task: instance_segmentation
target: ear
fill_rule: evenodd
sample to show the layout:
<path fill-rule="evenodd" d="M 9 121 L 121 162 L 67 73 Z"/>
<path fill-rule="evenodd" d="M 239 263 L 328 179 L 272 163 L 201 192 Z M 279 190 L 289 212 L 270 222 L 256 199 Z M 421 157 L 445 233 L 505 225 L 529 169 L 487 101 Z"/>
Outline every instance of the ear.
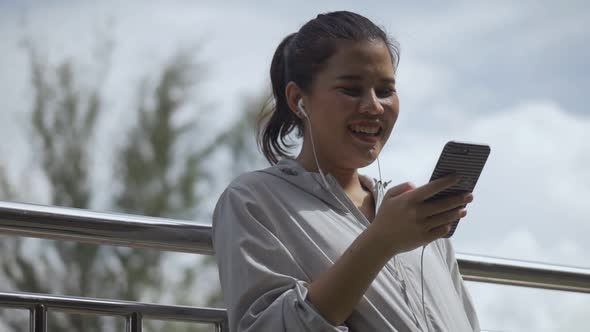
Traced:
<path fill-rule="evenodd" d="M 299 111 L 298 107 L 298 103 L 300 99 L 304 98 L 303 92 L 294 81 L 289 81 L 285 89 L 285 92 L 287 103 L 290 109 L 295 115 L 301 119 L 304 117 Z M 305 103 L 305 99 L 303 102 Z"/>

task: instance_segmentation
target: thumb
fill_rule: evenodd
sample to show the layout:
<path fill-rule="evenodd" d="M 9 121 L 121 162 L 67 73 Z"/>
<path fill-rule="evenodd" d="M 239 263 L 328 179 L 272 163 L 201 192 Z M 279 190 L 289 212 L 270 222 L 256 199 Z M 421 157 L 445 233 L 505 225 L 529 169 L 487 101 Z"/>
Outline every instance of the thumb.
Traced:
<path fill-rule="evenodd" d="M 386 199 L 394 197 L 415 189 L 416 187 L 413 183 L 409 182 L 404 182 L 406 183 L 399 184 L 389 189 L 386 193 L 384 197 L 384 199 Z"/>

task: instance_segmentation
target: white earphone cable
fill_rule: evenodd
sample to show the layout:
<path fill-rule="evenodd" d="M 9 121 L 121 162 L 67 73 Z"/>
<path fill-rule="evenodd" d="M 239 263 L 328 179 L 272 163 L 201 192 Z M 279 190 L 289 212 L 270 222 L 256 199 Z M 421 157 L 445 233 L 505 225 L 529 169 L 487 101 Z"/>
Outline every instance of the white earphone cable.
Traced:
<path fill-rule="evenodd" d="M 355 215 L 350 210 L 336 195 L 332 190 L 321 168 L 317 157 L 313 135 L 313 131 L 311 127 L 311 121 L 309 117 L 305 111 L 301 109 L 303 116 L 307 119 L 309 126 L 309 130 L 313 153 L 317 168 L 323 181 L 326 188 L 332 195 L 340 204 L 342 206 L 354 217 Z M 425 306 L 424 293 L 424 285 L 423 262 L 424 252 L 426 245 L 422 248 L 421 263 L 421 284 L 422 306 L 425 323 L 426 323 L 427 331 L 430 331 L 428 321 L 426 314 Z M 378 156 L 377 158 L 378 170 L 380 183 L 382 184 L 382 178 L 380 165 Z"/>
<path fill-rule="evenodd" d="M 428 318 L 426 314 L 425 303 L 424 281 L 424 263 L 423 265 L 424 259 L 424 252 L 426 248 L 427 244 L 422 247 L 421 260 L 421 269 L 420 267 L 421 273 L 421 294 L 422 306 L 423 314 L 427 330 L 428 331 L 430 331 L 428 320 Z"/>

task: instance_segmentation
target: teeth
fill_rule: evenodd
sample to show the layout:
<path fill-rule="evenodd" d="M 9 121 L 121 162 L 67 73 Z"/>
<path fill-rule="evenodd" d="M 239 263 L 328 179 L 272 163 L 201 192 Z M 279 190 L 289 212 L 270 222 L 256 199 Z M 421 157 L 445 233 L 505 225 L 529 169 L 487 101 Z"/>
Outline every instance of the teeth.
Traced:
<path fill-rule="evenodd" d="M 378 127 L 370 127 L 354 125 L 349 127 L 351 128 L 350 129 L 355 132 L 358 132 L 368 134 L 373 134 L 373 135 L 378 133 L 380 128 Z"/>

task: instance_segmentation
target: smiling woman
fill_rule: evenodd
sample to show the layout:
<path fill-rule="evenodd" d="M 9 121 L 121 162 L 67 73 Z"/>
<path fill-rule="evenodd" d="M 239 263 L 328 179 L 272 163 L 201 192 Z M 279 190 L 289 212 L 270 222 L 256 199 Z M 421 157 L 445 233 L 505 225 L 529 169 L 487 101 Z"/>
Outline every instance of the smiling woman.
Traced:
<path fill-rule="evenodd" d="M 394 68 L 388 47 L 383 41 L 377 40 L 343 41 L 334 54 L 325 63 L 324 68 L 314 81 L 312 86 L 306 87 L 291 81 L 286 85 L 286 98 L 291 108 L 300 98 L 306 106 L 313 132 L 317 135 L 316 151 L 321 165 L 329 165 L 360 168 L 366 166 L 374 161 L 391 133 L 399 111 L 399 104 L 394 83 Z M 304 140 L 303 150 L 297 159 L 305 166 L 313 169 L 316 165 L 313 161 L 310 144 L 304 144 L 310 140 Z M 341 150 L 353 152 L 343 156 Z"/>
<path fill-rule="evenodd" d="M 385 191 L 387 183 L 361 175 L 357 170 L 374 162 L 391 135 L 399 113 L 399 102 L 394 81 L 400 53 L 382 29 L 363 16 L 349 12 L 334 12 L 319 15 L 282 41 L 274 54 L 270 71 L 275 104 L 270 113 L 264 114 L 260 129 L 260 146 L 272 167 L 241 175 L 230 184 L 220 197 L 213 215 L 213 242 L 231 331 L 431 331 L 479 331 L 479 324 L 469 295 L 462 281 L 450 240 L 441 237 L 448 233 L 453 221 L 466 215 L 464 205 L 472 201 L 472 194 L 459 195 L 435 202 L 424 201 L 458 182 L 457 177 L 445 177 L 418 188 L 406 182 Z M 295 157 L 288 154 L 287 136 L 296 128 L 303 139 L 300 154 Z M 428 243 L 433 250 L 423 251 Z"/>

